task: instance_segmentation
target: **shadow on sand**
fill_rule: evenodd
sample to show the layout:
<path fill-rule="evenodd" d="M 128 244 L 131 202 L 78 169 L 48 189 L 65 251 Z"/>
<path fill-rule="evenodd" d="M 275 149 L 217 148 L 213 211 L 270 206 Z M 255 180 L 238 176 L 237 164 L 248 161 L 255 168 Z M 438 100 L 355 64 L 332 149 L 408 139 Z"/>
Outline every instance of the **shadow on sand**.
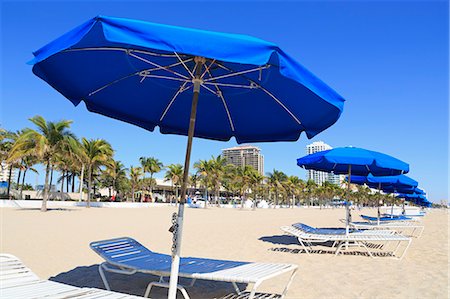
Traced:
<path fill-rule="evenodd" d="M 47 211 L 45 212 L 60 211 L 66 211 L 70 212 L 79 211 L 79 209 L 63 208 L 47 208 Z M 16 209 L 22 211 L 39 211 L 42 209 L 38 208 L 24 208 L 20 207 Z"/>
<path fill-rule="evenodd" d="M 296 237 L 288 235 L 275 235 L 273 236 L 265 236 L 258 239 L 262 241 L 271 243 L 275 245 L 295 245 L 299 246 L 295 248 L 283 247 L 273 247 L 268 250 L 276 252 L 282 252 L 294 254 L 307 254 L 304 249 L 301 245 Z M 334 255 L 335 253 L 336 247 L 333 247 L 334 243 L 333 241 L 327 241 L 327 242 L 311 244 L 309 253 L 314 254 L 327 254 Z M 364 250 L 352 249 L 351 251 L 341 251 L 340 255 L 366 256 L 370 255 Z M 386 252 L 372 252 L 372 255 L 376 257 L 391 257 L 393 254 Z M 366 243 L 366 246 L 371 249 L 383 249 L 383 246 L 379 244 L 374 244 Z"/>
<path fill-rule="evenodd" d="M 131 275 L 124 275 L 112 273 L 105 273 L 112 290 L 117 292 L 139 296 L 143 296 L 148 284 L 153 281 L 159 281 L 159 277 L 154 275 L 139 273 Z M 83 266 L 77 267 L 69 271 L 61 273 L 55 276 L 50 278 L 50 280 L 67 284 L 79 287 L 84 287 L 105 289 L 98 271 L 98 265 L 93 265 L 89 266 Z M 186 289 L 191 299 L 214 298 L 219 298 L 234 292 L 231 283 L 199 280 L 193 286 Z M 167 289 L 153 287 L 150 298 L 157 299 L 167 298 Z M 180 283 L 187 286 L 190 282 L 189 279 L 180 278 Z M 246 288 L 247 284 L 237 284 L 242 291 Z"/>

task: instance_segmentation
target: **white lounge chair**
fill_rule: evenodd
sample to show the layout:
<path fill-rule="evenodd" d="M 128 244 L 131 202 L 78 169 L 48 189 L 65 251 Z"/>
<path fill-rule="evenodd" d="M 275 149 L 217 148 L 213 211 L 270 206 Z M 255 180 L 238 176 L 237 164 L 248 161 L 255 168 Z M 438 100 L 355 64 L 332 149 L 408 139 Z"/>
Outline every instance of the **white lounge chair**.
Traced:
<path fill-rule="evenodd" d="M 401 243 L 403 242 L 408 243 L 398 258 L 402 259 L 410 245 L 411 241 L 411 238 L 396 234 L 377 233 L 353 232 L 348 234 L 342 233 L 336 234 L 331 232 L 329 233 L 319 233 L 308 230 L 308 226 L 299 223 L 292 226 L 284 226 L 280 228 L 285 232 L 296 237 L 299 241 L 306 253 L 309 255 L 313 244 L 317 243 L 334 242 L 332 247 L 336 247 L 335 255 L 338 255 L 344 248 L 353 247 L 361 247 L 366 249 L 370 257 L 374 257 L 372 253 L 369 249 L 368 243 L 382 243 L 382 247 L 391 254 L 392 257 L 396 257 Z M 395 242 L 394 250 L 388 251 L 386 246 L 388 242 Z M 306 229 L 303 228 L 304 225 Z"/>
<path fill-rule="evenodd" d="M 290 264 L 268 263 L 259 263 L 243 262 L 187 257 L 180 260 L 179 276 L 192 279 L 190 286 L 193 286 L 197 279 L 230 282 L 232 283 L 236 292 L 239 296 L 234 298 L 284 298 L 285 295 L 292 281 L 297 270 L 297 265 Z M 153 286 L 168 288 L 169 284 L 163 280 L 170 275 L 171 260 L 171 256 L 165 254 L 157 253 L 151 251 L 135 240 L 131 238 L 124 237 L 108 240 L 93 242 L 90 244 L 91 248 L 105 260 L 98 268 L 106 289 L 110 290 L 110 286 L 105 275 L 105 271 L 110 272 L 131 275 L 138 272 L 152 274 L 160 277 L 159 282 L 150 282 L 145 293 L 145 297 L 149 296 Z M 292 272 L 285 288 L 281 295 L 273 295 L 270 297 L 266 294 L 256 293 L 256 289 L 263 281 L 288 272 Z M 241 283 L 254 284 L 250 292 L 244 292 L 240 291 L 236 283 Z M 185 299 L 190 299 L 184 287 L 180 285 L 178 287 Z"/>
<path fill-rule="evenodd" d="M 61 283 L 45 280 L 41 280 L 15 256 L 7 254 L 0 254 L 0 298 L 5 299 L 34 299 L 41 298 L 64 299 L 62 298 L 87 299 L 101 298 L 104 299 L 137 299 L 142 297 L 133 296 L 114 292 L 91 288 L 81 288 Z"/>
<path fill-rule="evenodd" d="M 416 237 L 419 238 L 422 234 L 424 229 L 424 225 L 419 225 L 414 222 L 401 221 L 403 222 L 381 222 L 378 224 L 375 222 L 350 222 L 350 227 L 355 229 L 378 230 L 390 230 L 395 231 L 406 236 Z"/>

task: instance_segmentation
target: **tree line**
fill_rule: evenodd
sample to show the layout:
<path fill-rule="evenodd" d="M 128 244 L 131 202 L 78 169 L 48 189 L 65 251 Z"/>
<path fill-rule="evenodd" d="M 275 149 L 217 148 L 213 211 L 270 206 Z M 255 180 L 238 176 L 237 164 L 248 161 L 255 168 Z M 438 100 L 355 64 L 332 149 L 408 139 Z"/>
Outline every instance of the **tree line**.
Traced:
<path fill-rule="evenodd" d="M 77 138 L 70 128 L 73 121 L 65 120 L 54 122 L 45 120 L 42 116 L 35 116 L 29 119 L 35 128 L 26 128 L 15 132 L 0 128 L 0 157 L 2 168 L 7 164 L 9 175 L 6 197 L 11 198 L 11 186 L 15 185 L 18 192 L 18 198 L 22 198 L 23 190 L 31 188 L 25 182 L 26 174 L 31 171 L 37 173 L 35 165 L 41 164 L 45 170 L 45 176 L 41 211 L 46 211 L 51 187 L 54 183 L 59 185 L 59 192 L 79 192 L 82 197 L 83 191 L 87 191 L 87 208 L 99 188 L 109 188 L 109 197 L 129 201 L 143 200 L 146 193 L 151 196 L 156 185 L 155 174 L 165 171 L 164 179 L 171 182 L 175 200 L 179 197 L 180 188 L 183 178 L 183 167 L 180 163 L 166 165 L 154 157 L 140 157 L 139 165 L 126 168 L 122 162 L 114 159 L 114 149 L 108 141 L 100 139 Z M 263 199 L 274 205 L 284 205 L 291 206 L 298 204 L 321 206 L 346 199 L 362 205 L 375 205 L 379 202 L 391 202 L 395 200 L 392 196 L 372 192 L 367 186 L 355 186 L 354 191 L 349 194 L 339 186 L 326 182 L 319 186 L 312 180 L 305 181 L 294 175 L 288 176 L 283 172 L 275 169 L 264 176 L 251 166 L 247 165 L 239 167 L 228 163 L 224 157 L 218 155 L 206 160 L 200 160 L 194 163 L 194 171 L 189 177 L 188 183 L 191 193 L 201 189 L 212 204 L 219 205 L 231 199 L 239 198 L 242 206 L 248 198 L 255 202 Z M 17 182 L 11 182 L 11 175 L 14 169 L 18 170 Z M 78 180 L 78 187 L 75 191 L 76 179 Z"/>

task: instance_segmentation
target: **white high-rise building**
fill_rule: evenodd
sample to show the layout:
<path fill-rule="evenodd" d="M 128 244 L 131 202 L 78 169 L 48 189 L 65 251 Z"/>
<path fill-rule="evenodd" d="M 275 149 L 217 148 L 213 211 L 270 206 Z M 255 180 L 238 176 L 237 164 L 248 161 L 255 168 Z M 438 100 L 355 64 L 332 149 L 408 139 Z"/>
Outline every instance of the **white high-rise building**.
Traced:
<path fill-rule="evenodd" d="M 249 165 L 256 169 L 260 174 L 264 175 L 264 158 L 261 152 L 260 148 L 253 146 L 246 145 L 238 146 L 222 150 L 222 157 L 226 158 L 228 163 L 236 166 L 240 166 Z"/>
<path fill-rule="evenodd" d="M 326 181 L 327 181 L 334 184 L 339 185 L 341 184 L 341 176 L 330 173 L 312 170 L 308 170 L 307 175 L 307 180 L 313 180 L 316 184 L 321 185 Z M 313 142 L 313 143 L 306 146 L 306 151 L 308 155 L 311 154 L 318 152 L 327 150 L 332 149 L 332 147 L 322 141 L 316 141 L 318 142 Z"/>

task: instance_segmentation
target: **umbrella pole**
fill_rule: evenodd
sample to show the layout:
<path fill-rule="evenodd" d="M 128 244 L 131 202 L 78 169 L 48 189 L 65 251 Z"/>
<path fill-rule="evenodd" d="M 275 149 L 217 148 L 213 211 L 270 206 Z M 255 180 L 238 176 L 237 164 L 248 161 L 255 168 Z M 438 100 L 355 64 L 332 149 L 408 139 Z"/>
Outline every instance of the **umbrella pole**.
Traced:
<path fill-rule="evenodd" d="M 348 181 L 347 195 L 346 208 L 346 233 L 348 236 L 349 232 L 349 227 L 351 220 L 350 210 L 349 203 L 350 190 L 351 178 L 351 164 L 349 164 Z"/>
<path fill-rule="evenodd" d="M 195 127 L 198 100 L 200 91 L 201 79 L 201 73 L 202 67 L 205 62 L 205 58 L 201 57 L 195 57 L 196 66 L 195 71 L 195 77 L 193 80 L 194 85 L 193 90 L 193 95 L 188 133 L 188 140 L 187 144 L 182 184 L 181 191 L 180 203 L 178 207 L 178 213 L 176 219 L 176 224 L 172 227 L 174 235 L 172 249 L 172 260 L 170 277 L 168 299 L 176 299 L 178 280 L 180 257 L 182 235 L 184 211 L 184 207 L 186 200 L 185 196 L 186 194 L 189 171 L 192 143 Z"/>
<path fill-rule="evenodd" d="M 377 217 L 378 217 L 377 221 L 377 225 L 380 225 L 380 200 L 378 200 L 378 206 Z M 379 195 L 381 195 L 381 183 L 379 183 L 378 188 Z"/>

